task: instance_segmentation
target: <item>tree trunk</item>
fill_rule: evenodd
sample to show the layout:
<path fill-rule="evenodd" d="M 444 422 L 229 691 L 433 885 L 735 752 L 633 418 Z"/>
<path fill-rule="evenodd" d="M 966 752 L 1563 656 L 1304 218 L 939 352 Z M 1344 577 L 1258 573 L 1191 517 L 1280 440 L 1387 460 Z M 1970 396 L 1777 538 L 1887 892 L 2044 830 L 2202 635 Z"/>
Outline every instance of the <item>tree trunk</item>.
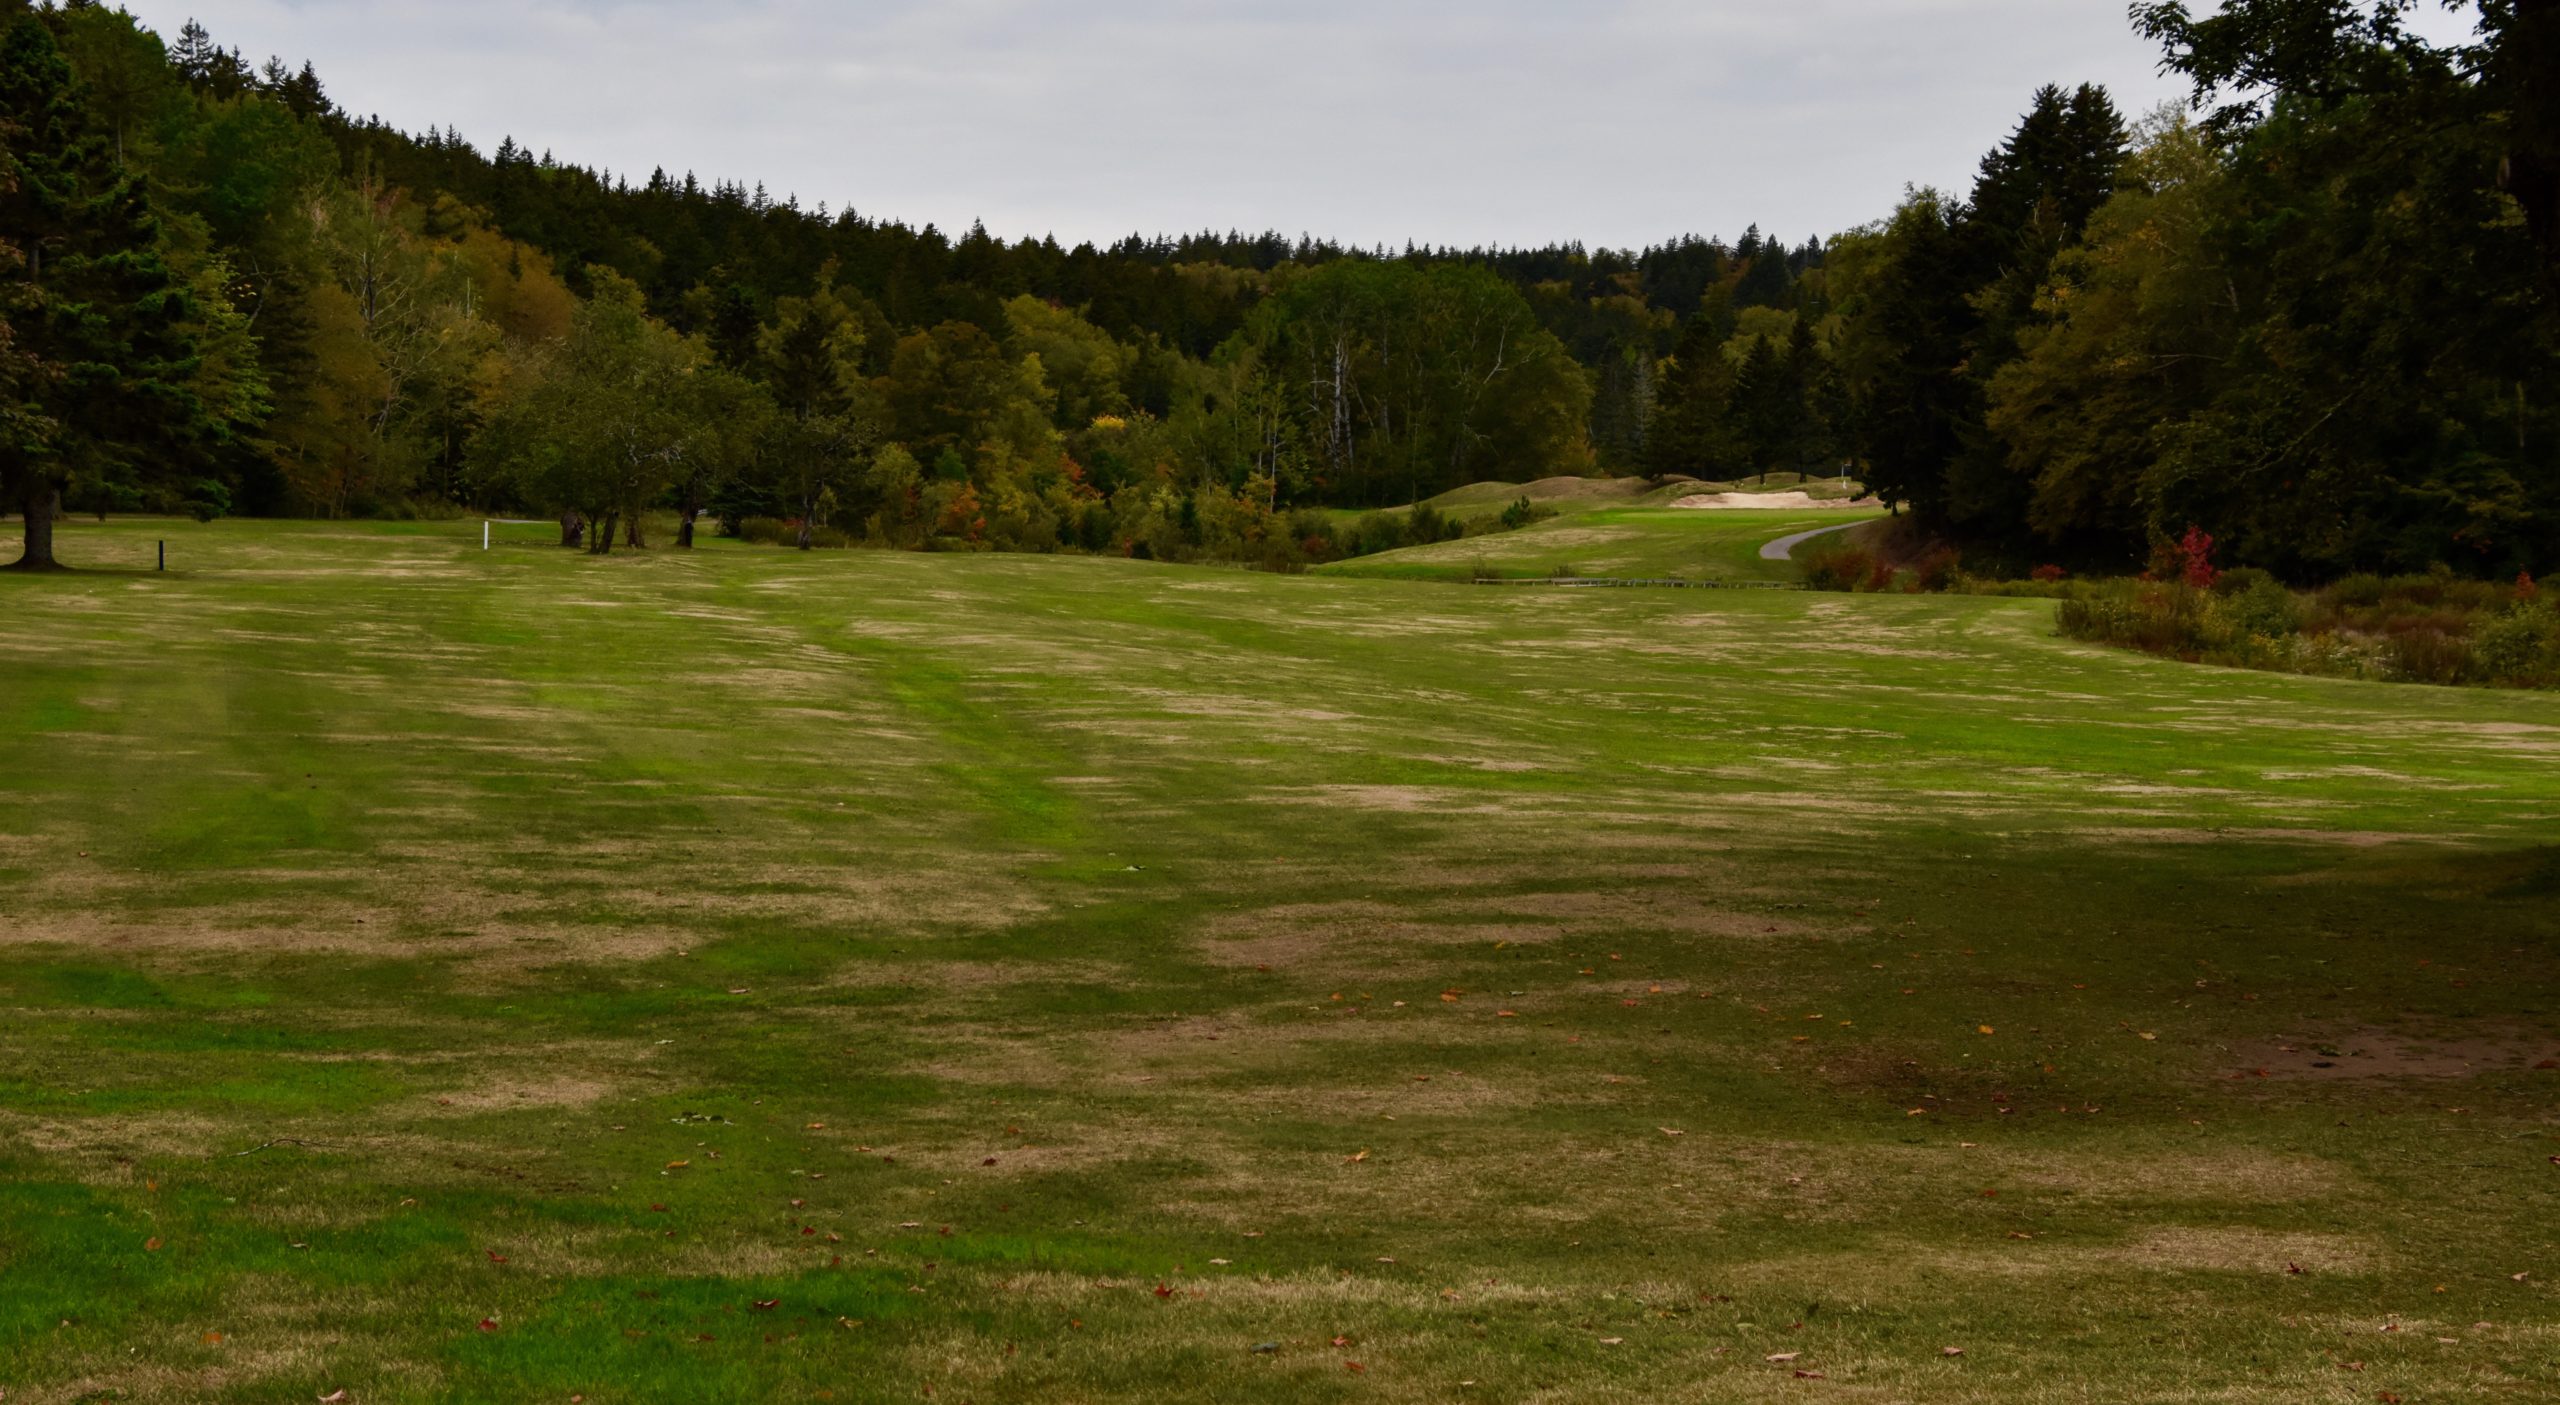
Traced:
<path fill-rule="evenodd" d="M 813 514 L 804 514 L 798 525 L 797 544 L 798 549 L 804 551 L 811 550 L 813 545 Z"/>
<path fill-rule="evenodd" d="M 55 571 L 63 569 L 54 554 L 54 526 L 61 512 L 59 488 L 48 481 L 37 479 L 25 491 L 21 504 L 24 514 L 24 548 L 21 558 L 8 569 L 21 571 Z"/>
<path fill-rule="evenodd" d="M 610 554 L 614 543 L 615 534 L 619 521 L 619 513 L 607 513 L 596 525 L 591 537 L 590 554 L 602 556 Z"/>
<path fill-rule="evenodd" d="M 635 512 L 628 520 L 626 539 L 626 545 L 634 549 L 647 549 L 647 544 L 644 535 L 644 519 L 642 514 Z"/>
<path fill-rule="evenodd" d="M 584 515 L 574 510 L 563 512 L 561 519 L 561 546 L 569 550 L 583 547 L 587 523 Z"/>
<path fill-rule="evenodd" d="M 678 549 L 689 550 L 693 548 L 698 510 L 688 508 L 681 517 L 676 545 Z"/>

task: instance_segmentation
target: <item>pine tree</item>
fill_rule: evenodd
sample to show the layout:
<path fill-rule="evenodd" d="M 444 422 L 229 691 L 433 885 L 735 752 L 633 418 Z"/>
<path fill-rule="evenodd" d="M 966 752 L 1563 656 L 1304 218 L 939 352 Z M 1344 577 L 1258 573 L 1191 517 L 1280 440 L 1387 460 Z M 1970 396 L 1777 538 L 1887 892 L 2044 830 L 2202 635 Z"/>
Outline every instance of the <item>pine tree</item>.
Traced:
<path fill-rule="evenodd" d="M 6 191 L 0 193 L 0 242 L 14 251 L 5 301 L 11 347 L 26 365 L 8 386 L 10 401 L 0 411 L 14 430 L 0 446 L 0 495 L 25 514 L 25 546 L 18 569 L 54 569 L 53 526 L 66 492 L 78 486 L 100 497 L 135 494 L 156 482 L 188 478 L 208 467 L 221 430 L 188 383 L 196 368 L 191 293 L 163 256 L 160 229 L 139 176 L 122 168 L 82 107 L 67 63 L 43 18 L 24 12 L 0 34 L 0 135 L 14 155 Z"/>

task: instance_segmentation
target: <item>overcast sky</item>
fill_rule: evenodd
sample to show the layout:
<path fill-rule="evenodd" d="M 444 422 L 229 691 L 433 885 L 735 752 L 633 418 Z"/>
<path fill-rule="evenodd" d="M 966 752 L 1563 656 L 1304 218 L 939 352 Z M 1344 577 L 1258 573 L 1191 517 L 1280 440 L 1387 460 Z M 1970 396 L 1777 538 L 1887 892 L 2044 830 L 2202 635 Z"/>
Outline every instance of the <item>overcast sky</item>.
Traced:
<path fill-rule="evenodd" d="M 1878 218 L 1909 182 L 1961 186 L 2041 82 L 2104 82 L 2132 112 L 2181 94 L 2127 23 L 2119 0 L 841 0 L 131 0 L 134 11 L 169 38 L 192 15 L 250 58 L 312 59 L 340 104 L 409 130 L 453 125 L 486 151 L 503 138 L 640 179 L 657 165 L 913 223 L 1103 241 L 1131 232 L 1274 228 L 1358 242 L 1647 244 L 1686 232 L 1734 236 L 1754 221 L 1794 242 Z"/>

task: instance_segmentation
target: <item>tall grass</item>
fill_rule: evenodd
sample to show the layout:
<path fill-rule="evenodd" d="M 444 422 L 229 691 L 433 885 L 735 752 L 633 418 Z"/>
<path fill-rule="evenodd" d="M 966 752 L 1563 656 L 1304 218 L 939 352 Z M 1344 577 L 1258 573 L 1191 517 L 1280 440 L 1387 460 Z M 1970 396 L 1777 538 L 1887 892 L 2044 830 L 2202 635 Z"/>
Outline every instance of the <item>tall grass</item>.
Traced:
<path fill-rule="evenodd" d="M 2126 580 L 2074 585 L 2057 608 L 2057 624 L 2064 635 L 2199 662 L 2291 672 L 2427 683 L 2543 688 L 2560 687 L 2560 612 L 2528 579 L 2511 586 L 2438 575 L 2385 578 L 2362 574 L 2310 593 L 2291 590 L 2259 570 L 2225 572 L 2207 589 L 2176 582 Z"/>

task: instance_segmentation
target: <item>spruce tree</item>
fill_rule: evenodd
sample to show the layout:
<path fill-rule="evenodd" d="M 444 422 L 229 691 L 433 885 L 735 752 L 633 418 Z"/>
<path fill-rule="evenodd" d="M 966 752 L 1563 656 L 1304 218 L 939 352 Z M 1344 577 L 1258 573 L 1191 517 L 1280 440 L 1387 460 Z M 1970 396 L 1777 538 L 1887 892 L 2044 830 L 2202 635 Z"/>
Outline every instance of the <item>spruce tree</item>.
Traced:
<path fill-rule="evenodd" d="M 12 250 L 4 308 L 12 350 L 26 365 L 6 386 L 10 402 L 0 408 L 13 430 L 0 444 L 0 497 L 25 514 L 25 546 L 18 569 L 54 569 L 53 530 L 65 493 L 79 487 L 102 499 L 136 494 L 156 481 L 191 478 L 209 465 L 219 429 L 187 382 L 195 367 L 191 293 L 163 256 L 160 229 L 140 178 L 115 161 L 111 142 L 84 110 L 70 70 L 43 16 L 23 11 L 0 32 L 0 140 L 13 154 L 5 191 L 0 191 L 0 243 Z"/>

